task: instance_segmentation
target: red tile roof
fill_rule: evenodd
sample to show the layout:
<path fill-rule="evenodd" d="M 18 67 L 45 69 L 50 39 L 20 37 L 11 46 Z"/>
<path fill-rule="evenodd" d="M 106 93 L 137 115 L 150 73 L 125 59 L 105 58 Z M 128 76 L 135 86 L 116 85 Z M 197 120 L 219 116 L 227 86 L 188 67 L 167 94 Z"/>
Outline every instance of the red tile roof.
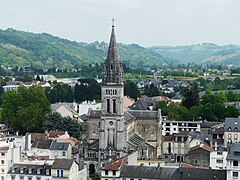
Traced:
<path fill-rule="evenodd" d="M 0 152 L 7 152 L 9 148 L 10 147 L 0 147 Z"/>
<path fill-rule="evenodd" d="M 200 144 L 200 145 L 195 146 L 189 149 L 191 150 L 195 150 L 199 148 L 201 148 L 210 152 L 215 150 L 213 148 L 209 146 L 204 144 Z"/>
<path fill-rule="evenodd" d="M 43 133 L 31 133 L 31 141 L 33 142 L 38 139 L 47 139 L 47 135 Z"/>
<path fill-rule="evenodd" d="M 60 136 L 65 134 L 65 132 L 61 131 L 49 131 L 48 136 L 50 138 L 58 138 Z"/>
<path fill-rule="evenodd" d="M 190 164 L 184 163 L 183 164 L 182 162 L 181 167 L 186 168 L 197 168 L 197 166 L 194 166 Z"/>
<path fill-rule="evenodd" d="M 164 136 L 164 141 L 172 141 L 173 139 L 173 135 L 168 135 L 170 136 Z"/>
<path fill-rule="evenodd" d="M 113 162 L 106 164 L 104 167 L 105 170 L 119 170 L 119 169 L 121 166 L 124 160 L 124 157 L 122 157 L 118 159 Z"/>

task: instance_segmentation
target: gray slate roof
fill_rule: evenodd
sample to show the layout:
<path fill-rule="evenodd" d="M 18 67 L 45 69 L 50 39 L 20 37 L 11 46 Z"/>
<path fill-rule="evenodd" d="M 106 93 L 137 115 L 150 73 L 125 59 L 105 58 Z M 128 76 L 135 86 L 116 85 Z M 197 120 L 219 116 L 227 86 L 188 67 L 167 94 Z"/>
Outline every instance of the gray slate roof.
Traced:
<path fill-rule="evenodd" d="M 158 111 L 146 111 L 142 110 L 144 111 L 140 110 L 128 110 L 128 114 L 129 113 L 135 117 L 137 121 L 138 120 L 144 120 L 142 119 L 147 120 L 158 120 L 159 118 L 159 116 Z"/>
<path fill-rule="evenodd" d="M 222 124 L 221 122 L 213 122 L 207 121 L 203 121 L 201 125 L 201 128 L 210 128 L 215 125 Z"/>
<path fill-rule="evenodd" d="M 74 161 L 73 159 L 55 159 L 53 165 L 52 164 L 52 169 L 59 169 L 70 170 L 71 167 Z"/>
<path fill-rule="evenodd" d="M 136 134 L 135 134 L 129 138 L 128 142 L 134 146 L 136 147 L 143 146 L 147 146 L 145 145 L 150 146 L 153 147 L 149 144 L 145 142 L 147 141 L 145 140 Z"/>
<path fill-rule="evenodd" d="M 49 149 L 53 141 L 52 139 L 37 139 L 33 142 L 32 146 L 33 148 L 44 149 Z"/>
<path fill-rule="evenodd" d="M 174 179 L 173 175 L 176 170 L 176 168 L 161 168 L 145 166 L 133 166 L 125 165 L 122 170 L 120 175 L 121 177 L 130 178 L 135 178 L 150 179 L 154 179 L 169 180 Z"/>
<path fill-rule="evenodd" d="M 239 133 L 240 129 L 240 118 L 225 118 L 225 120 L 224 131 L 226 132 L 231 131 L 229 132 L 234 131 L 238 131 Z"/>
<path fill-rule="evenodd" d="M 69 145 L 69 143 L 55 142 L 53 142 L 50 147 L 50 150 L 65 150 L 66 151 L 68 149 Z"/>
<path fill-rule="evenodd" d="M 173 176 L 174 178 L 172 179 L 177 180 L 226 180 L 226 170 L 218 170 L 210 169 L 192 168 L 180 168 L 179 167 Z"/>
<path fill-rule="evenodd" d="M 198 133 L 192 132 L 188 135 L 191 136 L 191 142 L 193 139 L 197 139 L 201 140 L 202 143 L 207 145 L 210 146 L 211 146 L 212 139 L 212 135 L 208 134 L 203 134 L 199 133 L 201 134 Z"/>
<path fill-rule="evenodd" d="M 50 176 L 51 176 L 51 166 L 49 165 L 42 165 L 26 164 L 13 164 L 13 166 L 9 169 L 8 173 L 11 174 L 28 174 L 32 176 L 33 175 Z M 40 169 L 40 174 L 37 174 L 37 169 Z M 49 174 L 47 175 L 46 171 L 48 168 Z M 23 173 L 20 173 L 20 170 L 23 169 Z M 30 174 L 29 171 L 29 170 L 31 170 Z"/>
<path fill-rule="evenodd" d="M 240 159 L 240 143 L 232 143 L 234 144 L 229 144 L 228 147 L 229 147 L 229 151 L 227 155 L 227 158 L 225 159 L 230 160 L 235 160 L 239 161 Z"/>

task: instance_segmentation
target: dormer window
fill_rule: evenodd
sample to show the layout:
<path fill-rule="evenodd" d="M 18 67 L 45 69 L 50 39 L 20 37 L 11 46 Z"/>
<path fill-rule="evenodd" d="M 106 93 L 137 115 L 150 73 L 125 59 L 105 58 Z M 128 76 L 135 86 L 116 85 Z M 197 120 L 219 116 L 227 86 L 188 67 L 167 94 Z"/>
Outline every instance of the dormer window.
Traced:
<path fill-rule="evenodd" d="M 234 131 L 238 131 L 238 128 L 236 127 L 235 126 Z"/>
<path fill-rule="evenodd" d="M 20 172 L 22 175 L 23 171 L 23 167 L 20 168 Z"/>
<path fill-rule="evenodd" d="M 228 131 L 231 131 L 232 130 L 230 126 L 228 129 Z"/>
<path fill-rule="evenodd" d="M 46 169 L 46 175 L 50 175 L 50 170 L 48 169 Z"/>

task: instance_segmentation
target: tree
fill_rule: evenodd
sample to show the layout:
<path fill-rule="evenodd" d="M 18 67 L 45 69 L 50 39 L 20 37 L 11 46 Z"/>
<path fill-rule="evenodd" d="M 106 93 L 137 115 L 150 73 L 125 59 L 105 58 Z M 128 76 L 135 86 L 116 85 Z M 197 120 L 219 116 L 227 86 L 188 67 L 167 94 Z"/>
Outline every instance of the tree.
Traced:
<path fill-rule="evenodd" d="M 96 173 L 95 172 L 92 176 L 92 180 L 101 180 L 101 178 L 100 174 Z"/>
<path fill-rule="evenodd" d="M 12 128 L 13 131 L 19 131 L 20 134 L 24 134 L 27 132 L 42 132 L 42 125 L 45 118 L 47 114 L 51 111 L 50 106 L 50 104 L 46 97 L 42 88 L 43 87 L 36 86 L 32 86 L 28 88 L 21 86 L 20 86 L 17 91 L 9 91 L 3 94 L 3 111 L 2 109 L 3 122 L 5 123 Z"/>
<path fill-rule="evenodd" d="M 137 85 L 132 81 L 128 80 L 125 82 L 124 91 L 124 95 L 129 96 L 134 99 L 137 100 L 137 99 L 140 95 L 140 93 L 137 87 Z"/>
<path fill-rule="evenodd" d="M 194 83 L 192 86 L 188 87 L 185 88 L 183 93 L 184 99 L 183 97 L 182 105 L 189 109 L 190 108 L 195 105 L 198 105 L 199 101 L 199 91 L 200 91 L 197 83 Z"/>
<path fill-rule="evenodd" d="M 46 119 L 43 124 L 43 128 L 48 131 L 55 130 L 63 131 L 67 131 L 69 134 L 69 135 L 78 139 L 80 138 L 80 134 L 82 130 L 82 125 L 73 119 L 69 117 L 62 117 L 59 113 L 53 112 L 55 113 L 49 114 L 46 118 Z"/>
<path fill-rule="evenodd" d="M 154 85 L 154 84 L 149 85 L 151 86 L 147 85 L 145 86 L 144 93 L 145 95 L 151 97 L 155 96 L 159 96 L 160 94 L 159 89 L 155 86 Z"/>
<path fill-rule="evenodd" d="M 90 78 L 86 78 L 88 79 L 79 79 L 74 88 L 74 97 L 76 102 L 80 102 L 86 100 L 100 100 L 101 90 L 100 84 L 94 79 Z"/>

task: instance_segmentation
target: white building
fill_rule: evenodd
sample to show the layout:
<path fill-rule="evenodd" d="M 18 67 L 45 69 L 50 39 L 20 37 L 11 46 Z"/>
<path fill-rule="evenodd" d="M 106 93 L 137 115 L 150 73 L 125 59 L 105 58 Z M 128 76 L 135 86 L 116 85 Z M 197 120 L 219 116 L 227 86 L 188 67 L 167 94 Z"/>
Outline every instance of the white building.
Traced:
<path fill-rule="evenodd" d="M 210 165 L 211 169 L 224 169 L 224 171 L 227 167 L 227 163 L 226 159 L 227 155 L 228 151 L 227 153 L 227 148 L 226 148 L 222 146 L 218 146 L 215 150 L 210 153 Z"/>
<path fill-rule="evenodd" d="M 239 180 L 240 178 L 240 143 L 232 143 L 234 144 L 229 144 L 229 151 L 227 155 L 226 162 L 227 160 L 227 180 Z"/>
<path fill-rule="evenodd" d="M 7 180 L 7 173 L 9 169 L 13 164 L 15 162 L 19 162 L 21 158 L 21 148 L 15 146 L 15 144 L 13 140 L 6 140 L 4 141 L 0 141 L 0 176 L 1 180 Z"/>
<path fill-rule="evenodd" d="M 7 177 L 8 180 L 50 180 L 51 178 L 51 165 L 47 164 L 39 165 L 40 164 L 25 163 L 21 163 L 19 164 L 15 164 L 9 169 Z"/>
<path fill-rule="evenodd" d="M 164 136 L 169 135 L 176 134 L 182 131 L 200 131 L 201 123 L 203 122 L 199 121 L 180 121 L 170 120 L 166 120 L 166 117 L 163 116 L 162 127 L 162 135 Z"/>

